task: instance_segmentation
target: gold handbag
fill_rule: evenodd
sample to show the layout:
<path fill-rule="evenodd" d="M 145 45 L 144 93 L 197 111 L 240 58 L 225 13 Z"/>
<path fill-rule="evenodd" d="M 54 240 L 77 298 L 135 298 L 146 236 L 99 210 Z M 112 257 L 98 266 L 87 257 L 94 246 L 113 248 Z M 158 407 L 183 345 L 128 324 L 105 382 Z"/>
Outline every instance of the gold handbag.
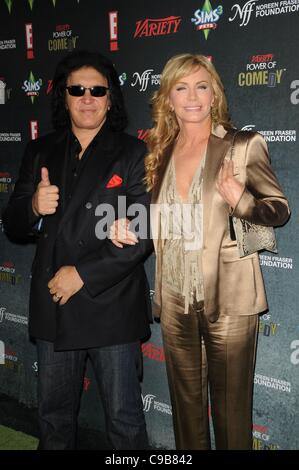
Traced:
<path fill-rule="evenodd" d="M 229 226 L 231 239 L 237 241 L 240 258 L 262 250 L 266 250 L 277 253 L 277 247 L 275 235 L 273 227 L 258 225 L 243 219 L 232 216 L 229 216 Z M 232 160 L 237 148 L 236 141 L 236 137 L 239 131 L 237 131 L 233 137 L 230 158 Z"/>

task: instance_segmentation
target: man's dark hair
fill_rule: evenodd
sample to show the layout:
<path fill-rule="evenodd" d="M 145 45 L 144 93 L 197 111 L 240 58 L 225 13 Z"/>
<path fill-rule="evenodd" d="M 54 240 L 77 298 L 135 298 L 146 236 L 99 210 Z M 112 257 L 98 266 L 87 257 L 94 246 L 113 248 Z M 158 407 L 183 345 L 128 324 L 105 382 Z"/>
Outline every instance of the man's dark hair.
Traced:
<path fill-rule="evenodd" d="M 122 94 L 120 87 L 118 75 L 111 61 L 107 58 L 99 53 L 80 50 L 69 53 L 57 65 L 53 80 L 52 101 L 52 117 L 54 128 L 57 129 L 70 125 L 70 117 L 65 105 L 65 98 L 67 79 L 72 72 L 84 67 L 91 67 L 95 69 L 107 79 L 108 83 L 111 106 L 107 114 L 107 122 L 112 130 L 119 131 L 123 130 L 127 124 L 127 117 Z"/>

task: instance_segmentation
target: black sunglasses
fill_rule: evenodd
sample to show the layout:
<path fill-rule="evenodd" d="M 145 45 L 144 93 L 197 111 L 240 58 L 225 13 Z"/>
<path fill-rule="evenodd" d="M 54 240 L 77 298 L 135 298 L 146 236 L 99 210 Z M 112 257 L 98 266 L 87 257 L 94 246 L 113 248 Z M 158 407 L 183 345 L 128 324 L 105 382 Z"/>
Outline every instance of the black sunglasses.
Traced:
<path fill-rule="evenodd" d="M 84 95 L 86 90 L 90 90 L 90 92 L 91 96 L 96 97 L 102 97 L 106 95 L 109 88 L 108 88 L 104 86 L 100 86 L 86 87 L 79 85 L 73 85 L 71 86 L 67 86 L 66 88 L 68 91 L 69 95 L 73 96 L 80 97 Z"/>

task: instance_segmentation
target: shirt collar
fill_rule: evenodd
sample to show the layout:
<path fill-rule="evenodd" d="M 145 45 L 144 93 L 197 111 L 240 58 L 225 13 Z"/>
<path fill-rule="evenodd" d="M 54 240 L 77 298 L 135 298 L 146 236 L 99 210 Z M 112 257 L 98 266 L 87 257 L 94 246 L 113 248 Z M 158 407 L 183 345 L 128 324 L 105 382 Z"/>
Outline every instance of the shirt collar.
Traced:
<path fill-rule="evenodd" d="M 216 136 L 220 138 L 224 138 L 227 133 L 227 130 L 220 124 L 217 125 L 213 124 L 212 127 L 211 133 Z"/>

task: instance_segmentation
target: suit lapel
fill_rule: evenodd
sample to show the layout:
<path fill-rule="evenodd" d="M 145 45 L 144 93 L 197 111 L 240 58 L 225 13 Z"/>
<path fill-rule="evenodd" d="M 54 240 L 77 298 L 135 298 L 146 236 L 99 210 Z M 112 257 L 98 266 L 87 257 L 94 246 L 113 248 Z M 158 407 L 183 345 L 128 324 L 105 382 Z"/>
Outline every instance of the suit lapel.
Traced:
<path fill-rule="evenodd" d="M 95 187 L 99 188 L 102 184 L 105 188 L 106 181 L 111 172 L 111 166 L 118 148 L 117 137 L 105 125 L 95 144 L 97 146 L 92 151 L 93 155 L 89 157 L 81 174 L 76 184 L 76 186 L 71 199 L 60 221 L 57 234 L 59 233 L 64 225 L 74 214 L 80 205 L 84 205 L 88 198 L 89 194 L 93 191 Z"/>
<path fill-rule="evenodd" d="M 152 202 L 153 204 L 158 203 L 160 193 L 165 174 L 173 151 L 174 143 L 174 142 L 168 146 L 165 151 L 164 156 L 163 154 L 161 165 L 158 172 L 158 178 L 157 182 L 152 190 Z"/>
<path fill-rule="evenodd" d="M 204 231 L 203 236 L 205 241 L 208 228 L 208 224 L 209 224 L 212 200 L 215 192 L 215 187 L 217 176 L 225 156 L 231 145 L 231 135 L 229 132 L 222 138 L 212 134 L 210 136 L 207 148 L 206 160 L 203 175 L 203 202 L 204 212 L 203 227 Z"/>

